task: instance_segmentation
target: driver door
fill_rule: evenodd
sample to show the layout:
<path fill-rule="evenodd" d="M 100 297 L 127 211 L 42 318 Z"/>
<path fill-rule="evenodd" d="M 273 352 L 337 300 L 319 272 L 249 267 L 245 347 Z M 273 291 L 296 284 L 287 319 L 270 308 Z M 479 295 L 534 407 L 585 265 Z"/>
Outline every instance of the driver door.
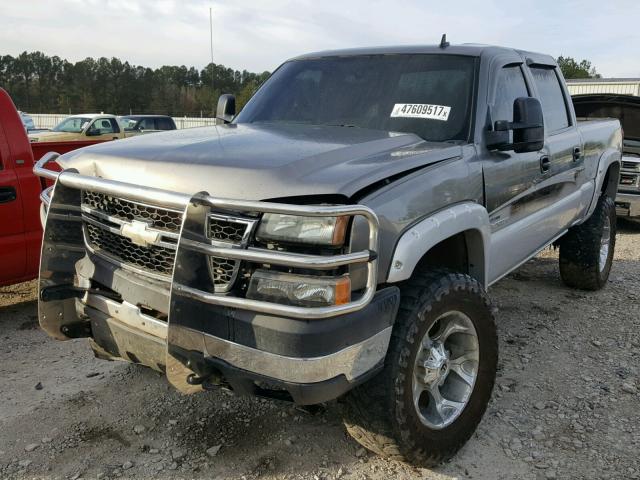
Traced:
<path fill-rule="evenodd" d="M 115 119 L 111 118 L 95 118 L 86 131 L 91 140 L 98 140 L 102 141 L 109 140 L 114 140 L 120 138 L 120 129 Z"/>

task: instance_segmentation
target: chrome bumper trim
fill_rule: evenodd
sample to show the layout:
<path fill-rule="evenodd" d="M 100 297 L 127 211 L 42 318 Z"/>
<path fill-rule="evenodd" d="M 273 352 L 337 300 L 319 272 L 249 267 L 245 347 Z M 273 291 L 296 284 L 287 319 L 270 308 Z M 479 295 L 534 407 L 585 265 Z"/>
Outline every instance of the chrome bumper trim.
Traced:
<path fill-rule="evenodd" d="M 262 351 L 205 334 L 206 356 L 218 358 L 235 367 L 257 374 L 287 382 L 296 383 L 317 383 L 343 375 L 351 381 L 368 372 L 381 362 L 385 357 L 391 336 L 392 327 L 389 327 L 361 342 L 329 355 L 318 357 L 307 358 L 289 357 Z"/>

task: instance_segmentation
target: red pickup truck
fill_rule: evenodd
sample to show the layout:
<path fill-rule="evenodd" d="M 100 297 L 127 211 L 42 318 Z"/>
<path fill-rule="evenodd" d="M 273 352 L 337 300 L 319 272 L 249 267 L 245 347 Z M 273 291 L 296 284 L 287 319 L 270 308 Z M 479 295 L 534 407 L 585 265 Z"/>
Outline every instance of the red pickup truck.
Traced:
<path fill-rule="evenodd" d="M 66 142 L 30 143 L 19 115 L 8 93 L 0 87 L 0 286 L 7 285 L 33 279 L 38 275 L 42 230 L 40 220 L 40 202 L 39 195 L 47 185 L 32 173 L 34 162 L 50 151 L 63 153 L 99 142 L 95 141 L 80 141 Z"/>

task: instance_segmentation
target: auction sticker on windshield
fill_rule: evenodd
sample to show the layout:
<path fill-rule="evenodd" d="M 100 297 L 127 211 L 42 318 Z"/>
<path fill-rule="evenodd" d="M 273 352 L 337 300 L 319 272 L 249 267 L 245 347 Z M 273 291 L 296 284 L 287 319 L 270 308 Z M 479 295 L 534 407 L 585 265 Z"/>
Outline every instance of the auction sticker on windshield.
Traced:
<path fill-rule="evenodd" d="M 450 113 L 451 107 L 447 106 L 427 104 L 395 104 L 390 116 L 393 118 L 421 118 L 445 121 L 447 121 Z"/>

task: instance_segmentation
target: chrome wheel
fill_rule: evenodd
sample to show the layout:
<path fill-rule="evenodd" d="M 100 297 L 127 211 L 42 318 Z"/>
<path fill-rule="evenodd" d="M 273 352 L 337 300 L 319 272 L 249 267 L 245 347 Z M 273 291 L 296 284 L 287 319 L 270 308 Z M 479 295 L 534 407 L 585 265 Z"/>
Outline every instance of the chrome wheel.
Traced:
<path fill-rule="evenodd" d="M 422 423 L 432 429 L 442 429 L 454 422 L 462 412 L 467 404 L 473 390 L 478 373 L 479 357 L 479 346 L 477 334 L 474 325 L 468 316 L 458 311 L 452 311 L 441 315 L 423 337 L 419 351 L 416 356 L 413 372 L 413 396 L 414 406 Z"/>
<path fill-rule="evenodd" d="M 609 254 L 611 238 L 611 230 L 608 218 L 604 225 L 600 242 L 599 261 L 599 269 L 601 272 L 605 270 Z"/>

